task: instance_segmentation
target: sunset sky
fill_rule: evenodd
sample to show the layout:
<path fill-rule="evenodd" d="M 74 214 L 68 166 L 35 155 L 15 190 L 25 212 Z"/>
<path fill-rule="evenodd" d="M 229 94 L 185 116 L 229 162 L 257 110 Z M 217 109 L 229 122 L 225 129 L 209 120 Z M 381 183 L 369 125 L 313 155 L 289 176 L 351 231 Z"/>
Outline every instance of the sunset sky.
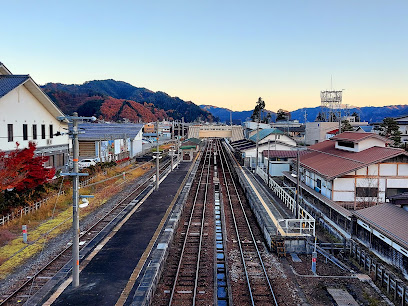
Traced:
<path fill-rule="evenodd" d="M 120 1 L 0 1 L 3 23 L 0 46 L 0 61 L 15 74 L 30 74 L 39 85 L 51 82 L 77 84 L 96 79 L 112 79 L 124 81 L 136 86 L 167 93 L 198 104 L 207 104 L 239 110 L 252 110 L 259 96 L 265 100 L 267 109 L 274 111 L 280 108 L 289 110 L 320 105 L 319 91 L 331 88 L 331 77 L 334 89 L 344 89 L 343 103 L 355 106 L 374 106 L 408 104 L 408 1 L 365 1 L 361 0 L 315 1 L 304 0 L 294 1 L 241 1 L 237 0 L 199 1 Z"/>

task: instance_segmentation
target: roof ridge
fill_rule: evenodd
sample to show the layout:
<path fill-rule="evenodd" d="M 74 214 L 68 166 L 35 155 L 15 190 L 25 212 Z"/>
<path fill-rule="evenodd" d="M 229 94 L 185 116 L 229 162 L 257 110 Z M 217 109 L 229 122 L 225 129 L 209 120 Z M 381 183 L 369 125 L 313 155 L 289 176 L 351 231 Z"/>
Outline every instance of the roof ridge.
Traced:
<path fill-rule="evenodd" d="M 12 75 L 0 75 L 0 77 L 14 78 L 29 77 L 31 76 L 29 74 L 19 75 L 14 74 Z"/>

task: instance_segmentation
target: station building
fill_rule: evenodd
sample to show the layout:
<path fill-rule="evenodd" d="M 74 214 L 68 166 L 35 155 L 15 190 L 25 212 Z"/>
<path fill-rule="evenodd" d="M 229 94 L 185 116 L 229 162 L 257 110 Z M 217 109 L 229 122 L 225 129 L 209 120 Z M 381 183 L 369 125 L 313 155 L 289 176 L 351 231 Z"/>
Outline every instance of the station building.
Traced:
<path fill-rule="evenodd" d="M 17 141 L 20 148 L 27 148 L 30 141 L 36 143 L 36 149 L 35 154 L 50 157 L 46 165 L 58 169 L 62 168 L 68 161 L 69 157 L 69 148 L 70 144 L 69 137 L 66 133 L 68 126 L 67 121 L 59 121 L 57 118 L 64 115 L 62 112 L 42 90 L 29 75 L 17 75 L 13 74 L 0 62 L 0 150 L 5 151 L 15 150 Z M 65 135 L 56 136 L 56 133 Z"/>
<path fill-rule="evenodd" d="M 408 223 L 408 212 L 398 205 L 388 203 L 396 195 L 408 191 L 408 153 L 401 149 L 389 147 L 390 140 L 373 133 L 344 132 L 325 141 L 309 147 L 306 154 L 300 156 L 300 193 L 302 205 L 329 230 L 340 238 L 347 239 L 354 238 L 358 240 L 385 261 L 401 270 L 408 276 L 408 239 L 406 227 Z M 292 172 L 284 172 L 284 183 L 288 186 L 295 186 L 297 178 Z"/>

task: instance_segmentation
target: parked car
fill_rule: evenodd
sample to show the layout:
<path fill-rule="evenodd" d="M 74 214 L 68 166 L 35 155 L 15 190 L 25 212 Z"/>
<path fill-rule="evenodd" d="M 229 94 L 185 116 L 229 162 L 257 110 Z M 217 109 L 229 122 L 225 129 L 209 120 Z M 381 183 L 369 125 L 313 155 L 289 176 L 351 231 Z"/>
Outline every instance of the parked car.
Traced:
<path fill-rule="evenodd" d="M 97 159 L 84 159 L 78 162 L 78 166 L 80 169 L 91 166 L 92 165 L 96 165 L 97 161 Z"/>

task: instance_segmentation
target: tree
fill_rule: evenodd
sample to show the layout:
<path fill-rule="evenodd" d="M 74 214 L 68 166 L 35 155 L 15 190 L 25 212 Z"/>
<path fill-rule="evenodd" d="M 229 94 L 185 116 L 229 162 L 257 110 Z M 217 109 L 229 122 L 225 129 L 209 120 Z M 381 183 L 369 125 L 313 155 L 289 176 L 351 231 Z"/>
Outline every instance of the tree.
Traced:
<path fill-rule="evenodd" d="M 43 184 L 52 178 L 55 174 L 55 169 L 44 167 L 44 163 L 48 161 L 48 157 L 39 156 L 35 156 L 34 151 L 35 153 L 36 145 L 31 141 L 28 148 L 19 149 L 17 145 L 17 149 L 8 153 L 0 152 L 0 191 L 2 191 L 15 188 L 16 191 L 20 192 L 32 189 Z"/>
<path fill-rule="evenodd" d="M 279 109 L 277 112 L 276 122 L 277 121 L 285 121 L 290 120 L 290 112 L 287 111 L 282 109 Z"/>
<path fill-rule="evenodd" d="M 341 130 L 342 132 L 349 131 L 353 131 L 353 127 L 351 125 L 348 120 L 343 120 L 341 123 Z"/>
<path fill-rule="evenodd" d="M 271 117 L 272 117 L 270 112 L 269 111 L 266 117 L 265 122 L 266 123 L 270 123 L 271 121 Z"/>
<path fill-rule="evenodd" d="M 351 116 L 355 117 L 355 122 L 360 122 L 360 117 L 358 113 L 357 112 L 353 112 L 353 114 Z"/>
<path fill-rule="evenodd" d="M 26 174 L 24 167 L 23 161 L 17 157 L 18 149 L 7 154 L 6 152 L 0 151 L 0 193 L 7 189 L 12 189 L 16 187 L 24 178 Z"/>
<path fill-rule="evenodd" d="M 401 132 L 399 131 L 399 127 L 397 121 L 392 118 L 388 117 L 384 118 L 382 123 L 381 123 L 379 128 L 380 132 L 379 134 L 388 138 L 394 141 L 394 145 L 393 146 L 397 147 L 401 145 Z"/>
<path fill-rule="evenodd" d="M 254 121 L 260 120 L 261 111 L 265 108 L 265 103 L 260 96 L 259 98 L 251 116 L 251 120 Z"/>
<path fill-rule="evenodd" d="M 323 113 L 321 112 L 319 112 L 315 120 L 317 122 L 323 122 L 325 121 L 325 117 Z"/>

